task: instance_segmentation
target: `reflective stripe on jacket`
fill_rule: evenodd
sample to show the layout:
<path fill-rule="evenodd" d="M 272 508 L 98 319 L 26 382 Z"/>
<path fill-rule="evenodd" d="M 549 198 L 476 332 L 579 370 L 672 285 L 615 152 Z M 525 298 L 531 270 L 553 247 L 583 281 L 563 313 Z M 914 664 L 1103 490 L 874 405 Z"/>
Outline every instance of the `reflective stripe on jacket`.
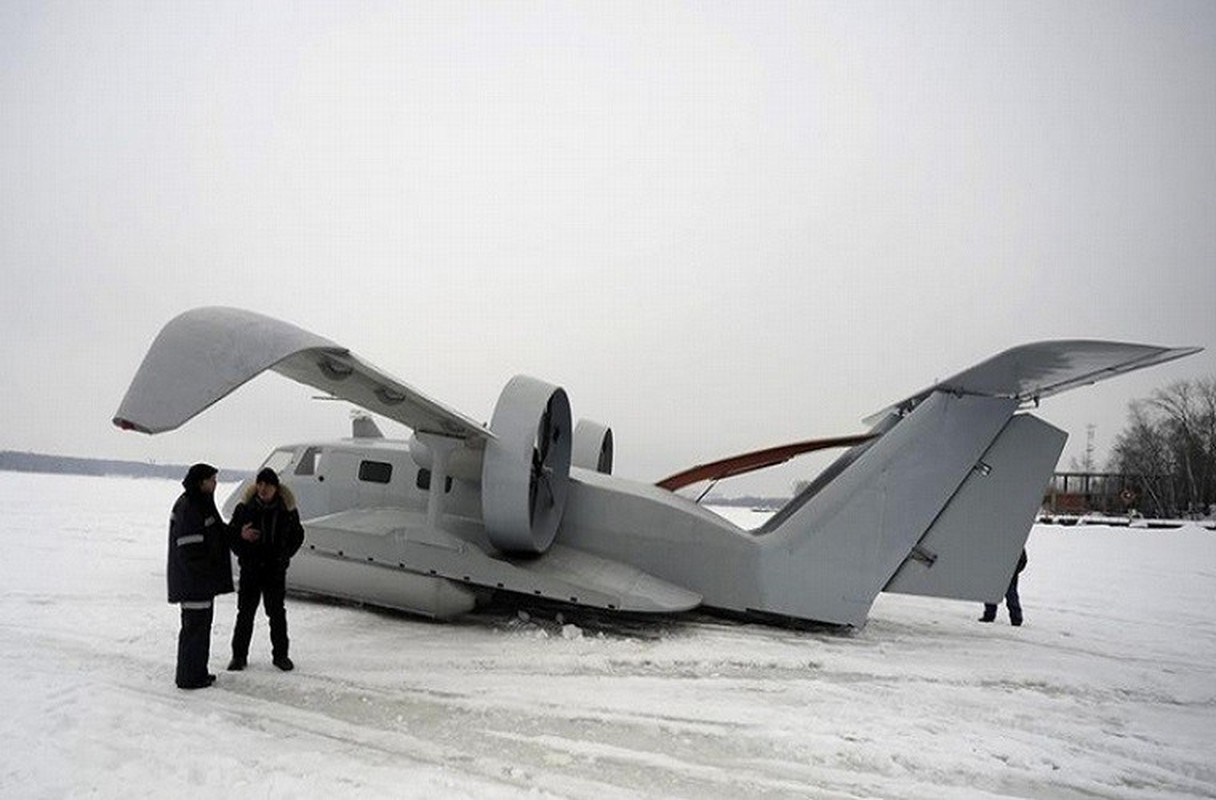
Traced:
<path fill-rule="evenodd" d="M 168 601 L 172 603 L 210 601 L 215 595 L 233 591 L 232 573 L 226 538 L 226 528 L 210 496 L 198 495 L 192 497 L 184 492 L 175 503 L 170 519 L 168 542 L 167 575 Z"/>

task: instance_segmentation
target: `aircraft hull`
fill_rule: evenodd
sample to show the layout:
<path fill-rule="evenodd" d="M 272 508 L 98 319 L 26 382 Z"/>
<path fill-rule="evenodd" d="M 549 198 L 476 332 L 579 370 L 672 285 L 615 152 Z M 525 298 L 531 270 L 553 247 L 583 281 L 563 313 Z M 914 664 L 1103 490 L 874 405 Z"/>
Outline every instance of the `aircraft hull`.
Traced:
<path fill-rule="evenodd" d="M 476 603 L 476 595 L 472 588 L 442 578 L 324 555 L 305 549 L 293 559 L 288 574 L 288 588 L 293 591 L 302 592 L 394 609 L 438 619 L 452 618 L 471 611 Z"/>

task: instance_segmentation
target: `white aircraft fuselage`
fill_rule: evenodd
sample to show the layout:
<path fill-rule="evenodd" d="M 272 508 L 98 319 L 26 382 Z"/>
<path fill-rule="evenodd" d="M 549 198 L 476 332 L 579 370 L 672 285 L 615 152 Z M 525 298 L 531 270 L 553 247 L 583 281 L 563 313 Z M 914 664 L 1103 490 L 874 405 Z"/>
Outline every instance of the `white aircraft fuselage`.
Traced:
<path fill-rule="evenodd" d="M 1084 340 L 1050 341 L 1014 347 L 874 414 L 869 433 L 829 440 L 848 449 L 756 532 L 744 530 L 671 490 L 679 475 L 655 485 L 612 476 L 613 437 L 607 425 L 572 418 L 565 390 L 534 378 L 516 375 L 501 391 L 490 424 L 480 423 L 384 372 L 328 339 L 260 314 L 231 308 L 199 308 L 171 320 L 157 336 L 113 419 L 117 425 L 151 434 L 174 429 L 263 371 L 271 370 L 405 425 L 415 432 L 408 441 L 385 440 L 369 418 L 356 421 L 352 439 L 279 448 L 267 460 L 297 497 L 307 541 L 288 571 L 290 587 L 444 618 L 465 612 L 490 593 L 505 592 L 616 611 L 668 614 L 701 606 L 757 616 L 861 626 L 878 592 L 889 591 L 993 603 L 1003 596 L 1067 436 L 1027 411 L 1052 394 L 1198 352 L 1194 349 Z M 700 466 L 681 475 L 730 474 L 815 445 L 806 441 Z"/>

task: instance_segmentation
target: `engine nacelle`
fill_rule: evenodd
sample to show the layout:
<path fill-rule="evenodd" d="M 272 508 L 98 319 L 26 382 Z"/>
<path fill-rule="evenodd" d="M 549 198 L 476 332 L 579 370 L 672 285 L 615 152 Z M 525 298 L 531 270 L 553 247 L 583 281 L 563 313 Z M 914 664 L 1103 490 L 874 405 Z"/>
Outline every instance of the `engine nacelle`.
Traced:
<path fill-rule="evenodd" d="M 556 535 L 566 503 L 573 437 L 569 402 L 564 389 L 527 376 L 517 375 L 508 382 L 497 401 L 490 426 L 496 438 L 486 443 L 481 476 L 483 522 L 489 539 L 496 549 L 511 552 L 544 553 Z"/>
<path fill-rule="evenodd" d="M 613 436 L 611 428 L 603 424 L 587 419 L 580 419 L 575 427 L 572 460 L 572 466 L 607 474 L 612 474 L 614 451 Z"/>

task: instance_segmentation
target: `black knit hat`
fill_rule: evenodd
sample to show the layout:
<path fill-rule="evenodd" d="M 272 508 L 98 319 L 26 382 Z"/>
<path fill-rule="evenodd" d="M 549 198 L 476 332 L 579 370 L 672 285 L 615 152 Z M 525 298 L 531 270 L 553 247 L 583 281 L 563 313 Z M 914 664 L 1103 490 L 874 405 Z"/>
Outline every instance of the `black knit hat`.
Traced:
<path fill-rule="evenodd" d="M 187 474 L 182 482 L 183 487 L 188 491 L 197 491 L 201 481 L 205 480 L 218 473 L 218 468 L 205 463 L 196 463 L 190 467 Z"/>
<path fill-rule="evenodd" d="M 276 473 L 273 469 L 267 467 L 258 472 L 255 483 L 279 486 L 279 479 Z"/>

